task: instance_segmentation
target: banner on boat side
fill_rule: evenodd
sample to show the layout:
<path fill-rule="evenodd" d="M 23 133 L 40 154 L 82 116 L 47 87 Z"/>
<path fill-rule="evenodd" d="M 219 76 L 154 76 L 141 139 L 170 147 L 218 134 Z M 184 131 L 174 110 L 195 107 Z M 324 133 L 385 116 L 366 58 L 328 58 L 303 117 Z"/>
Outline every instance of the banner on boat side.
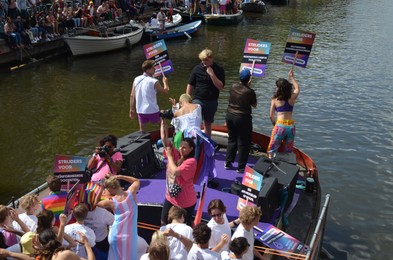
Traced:
<path fill-rule="evenodd" d="M 54 175 L 61 179 L 62 185 L 62 189 L 67 189 L 68 182 L 71 188 L 77 181 L 82 179 L 84 175 L 87 164 L 87 158 L 85 157 L 65 155 L 55 155 L 54 166 Z"/>
<path fill-rule="evenodd" d="M 172 62 L 169 57 L 166 45 L 164 40 L 160 40 L 155 42 L 144 45 L 143 47 L 146 58 L 146 59 L 150 59 L 155 61 L 155 72 L 153 76 L 155 77 L 160 76 L 164 73 L 166 75 L 174 71 L 173 67 Z"/>
<path fill-rule="evenodd" d="M 308 251 L 308 247 L 303 244 L 298 240 L 273 225 L 269 223 L 260 222 L 256 228 L 254 228 L 255 238 L 268 247 L 275 250 L 280 252 L 276 252 L 284 256 L 291 258 L 296 256 L 299 257 L 303 255 L 306 255 Z"/>
<path fill-rule="evenodd" d="M 244 206 L 249 205 L 253 205 L 257 204 L 260 190 L 261 190 L 262 184 L 263 176 L 250 167 L 246 165 L 243 177 L 242 182 L 240 193 L 240 197 L 238 201 L 237 208 L 240 211 Z"/>
<path fill-rule="evenodd" d="M 316 34 L 312 32 L 303 31 L 293 28 L 291 28 L 286 45 L 283 56 L 282 61 L 289 64 L 293 64 L 300 67 L 306 67 L 308 62 L 312 47 Z"/>
<path fill-rule="evenodd" d="M 271 43 L 250 39 L 248 38 L 245 45 L 244 52 L 239 72 L 246 68 L 253 71 L 252 76 L 259 77 L 263 77 L 265 73 L 266 66 L 270 50 Z"/>

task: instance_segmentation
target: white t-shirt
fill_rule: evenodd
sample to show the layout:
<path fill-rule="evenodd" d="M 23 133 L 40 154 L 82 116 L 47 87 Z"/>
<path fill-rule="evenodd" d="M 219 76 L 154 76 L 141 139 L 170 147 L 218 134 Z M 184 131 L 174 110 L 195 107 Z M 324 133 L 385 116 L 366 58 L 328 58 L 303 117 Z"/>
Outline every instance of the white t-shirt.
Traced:
<path fill-rule="evenodd" d="M 36 232 L 38 219 L 35 215 L 28 215 L 25 213 L 21 213 L 23 214 L 19 214 L 19 217 L 23 223 L 25 223 L 30 230 L 30 231 L 35 232 Z M 14 229 L 18 231 L 22 231 L 22 229 L 19 224 L 15 221 L 13 221 L 12 225 Z"/>
<path fill-rule="evenodd" d="M 104 208 L 96 207 L 96 209 L 92 211 L 89 211 L 87 216 L 84 222 L 85 225 L 93 230 L 95 234 L 96 238 L 96 242 L 100 242 L 107 238 L 108 232 L 108 226 L 112 226 L 114 219 L 114 215 Z"/>
<path fill-rule="evenodd" d="M 188 260 L 221 260 L 221 255 L 208 249 L 202 249 L 195 244 L 194 243 L 188 254 L 187 259 Z"/>
<path fill-rule="evenodd" d="M 70 236 L 74 239 L 80 240 L 80 236 L 75 232 L 79 231 L 83 233 L 84 233 L 88 240 L 91 247 L 94 247 L 96 243 L 96 237 L 94 231 L 90 228 L 88 226 L 77 223 L 73 223 L 73 224 L 66 225 L 64 231 L 66 234 Z M 78 242 L 76 248 L 72 248 L 72 252 L 73 251 L 79 256 L 87 259 L 87 253 L 84 245 L 79 244 Z"/>
<path fill-rule="evenodd" d="M 230 251 L 225 251 L 221 252 L 221 259 L 224 260 L 242 260 L 242 258 L 232 258 L 229 256 L 230 252 Z"/>
<path fill-rule="evenodd" d="M 192 231 L 193 233 L 193 231 L 191 227 L 183 223 L 171 223 L 159 228 L 163 231 L 164 231 L 168 228 L 170 228 L 174 231 L 191 240 L 193 240 Z M 178 239 L 174 237 L 168 237 L 168 242 L 170 250 L 171 256 L 171 258 L 180 259 L 176 256 L 180 254 L 180 257 L 183 253 L 181 252 L 186 250 L 183 243 Z"/>
<path fill-rule="evenodd" d="M 243 255 L 243 259 L 246 260 L 253 260 L 254 258 L 253 250 L 254 246 L 255 237 L 254 236 L 253 230 L 248 231 L 240 224 L 232 236 L 232 241 L 234 238 L 241 237 L 245 237 L 250 245 L 248 250 L 247 250 L 246 254 Z"/>
<path fill-rule="evenodd" d="M 223 214 L 224 222 L 223 224 L 219 224 L 215 222 L 213 218 L 209 221 L 207 225 L 211 228 L 211 237 L 209 241 L 209 248 L 213 248 L 221 241 L 221 237 L 223 234 L 227 234 L 229 238 L 230 236 L 231 238 L 231 229 L 229 225 L 229 223 L 227 219 L 226 214 Z M 219 253 L 223 251 L 229 250 L 229 243 L 226 243 L 222 248 Z"/>
<path fill-rule="evenodd" d="M 138 238 L 137 259 L 140 259 L 142 255 L 146 254 L 147 250 L 149 245 L 148 244 L 142 237 L 138 236 Z"/>
<path fill-rule="evenodd" d="M 134 79 L 134 87 L 136 103 L 136 112 L 139 114 L 151 114 L 159 112 L 159 108 L 157 102 L 157 91 L 155 85 L 158 80 L 155 78 L 149 76 L 145 74 L 139 76 Z"/>

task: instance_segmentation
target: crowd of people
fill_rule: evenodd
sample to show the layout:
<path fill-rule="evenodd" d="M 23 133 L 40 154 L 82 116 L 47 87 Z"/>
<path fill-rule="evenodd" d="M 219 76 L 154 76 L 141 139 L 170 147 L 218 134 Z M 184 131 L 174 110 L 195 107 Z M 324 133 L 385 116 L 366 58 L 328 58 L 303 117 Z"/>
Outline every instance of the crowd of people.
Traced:
<path fill-rule="evenodd" d="M 76 27 L 89 27 L 119 20 L 126 17 L 130 20 L 143 13 L 143 7 L 146 3 L 146 0 L 138 1 L 140 0 L 79 0 L 75 1 L 57 0 L 0 0 L 0 38 L 4 38 L 11 49 L 28 48 L 32 48 L 33 44 L 42 41 L 50 41 L 71 30 Z"/>
<path fill-rule="evenodd" d="M 174 98 L 168 98 L 173 110 L 169 118 L 163 115 L 157 104 L 157 92 L 169 94 L 168 78 L 163 75 L 163 87 L 158 79 L 154 78 L 155 70 L 154 61 L 145 61 L 142 65 L 143 75 L 136 77 L 133 83 L 130 98 L 130 117 L 139 121 L 140 131 L 145 132 L 147 123 L 159 124 L 163 151 L 166 158 L 166 187 L 163 191 L 163 206 L 160 218 L 161 228 L 154 233 L 149 246 L 138 234 L 137 226 L 138 206 L 138 191 L 141 187 L 140 182 L 137 178 L 119 174 L 123 159 L 121 153 L 115 150 L 117 139 L 114 135 L 108 135 L 101 139 L 87 165 L 91 178 L 78 192 L 69 215 L 62 214 L 69 205 L 69 194 L 62 190 L 61 180 L 54 176 L 48 176 L 47 181 L 50 193 L 39 201 L 36 195 L 25 195 L 20 202 L 20 207 L 23 212 L 19 214 L 15 210 L 0 204 L 0 258 L 8 257 L 20 259 L 191 259 L 267 259 L 254 248 L 254 235 L 252 229 L 260 220 L 262 212 L 258 206 L 246 206 L 242 208 L 237 219 L 228 222 L 225 203 L 218 198 L 209 202 L 208 213 L 211 218 L 208 223 L 199 222 L 195 226 L 192 217 L 197 201 L 197 195 L 194 186 L 198 160 L 195 155 L 199 145 L 194 139 L 186 136 L 186 131 L 191 128 L 199 131 L 204 125 L 204 136 L 210 138 L 220 91 L 225 87 L 225 71 L 213 59 L 213 51 L 205 49 L 198 55 L 201 62 L 192 71 L 184 94 L 180 96 L 178 104 Z M 238 172 L 241 173 L 247 163 L 251 143 L 252 123 L 252 110 L 257 104 L 256 92 L 251 88 L 252 72 L 244 68 L 239 75 L 240 82 L 233 84 L 230 90 L 226 121 L 228 128 L 228 151 L 224 168 L 230 169 L 238 151 Z M 285 79 L 277 79 L 275 92 L 271 100 L 270 117 L 273 127 L 272 135 L 268 151 L 269 156 L 274 156 L 283 142 L 284 152 L 292 152 L 295 132 L 295 128 L 292 111 L 300 90 L 292 69 L 289 73 L 289 81 Z M 168 135 L 167 119 L 170 119 L 175 131 L 175 137 L 171 140 Z M 125 189 L 121 182 L 128 183 Z"/>

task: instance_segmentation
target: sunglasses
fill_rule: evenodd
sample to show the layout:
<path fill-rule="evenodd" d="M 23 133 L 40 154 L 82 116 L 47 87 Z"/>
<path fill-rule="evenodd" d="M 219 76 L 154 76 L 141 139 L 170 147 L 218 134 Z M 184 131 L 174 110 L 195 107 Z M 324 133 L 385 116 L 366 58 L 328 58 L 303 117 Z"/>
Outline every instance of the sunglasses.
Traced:
<path fill-rule="evenodd" d="M 214 214 L 210 215 L 212 218 L 217 217 L 222 217 L 223 213 L 217 213 L 219 214 Z"/>

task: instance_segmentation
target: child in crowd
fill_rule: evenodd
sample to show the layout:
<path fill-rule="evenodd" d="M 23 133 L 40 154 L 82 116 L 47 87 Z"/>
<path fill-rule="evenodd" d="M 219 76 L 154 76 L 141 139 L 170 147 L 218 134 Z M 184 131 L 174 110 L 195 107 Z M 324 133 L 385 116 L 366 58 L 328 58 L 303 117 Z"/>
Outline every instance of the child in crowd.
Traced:
<path fill-rule="evenodd" d="M 186 218 L 187 213 L 186 210 L 178 206 L 172 206 L 168 213 L 168 225 L 161 227 L 161 230 L 164 231 L 168 229 L 172 229 L 172 230 L 180 235 L 177 237 L 185 237 L 192 240 L 192 232 L 193 232 L 192 228 L 184 223 Z M 169 246 L 171 253 L 171 258 L 180 259 L 187 256 L 187 250 L 180 239 L 176 237 L 172 236 L 168 238 Z"/>
<path fill-rule="evenodd" d="M 4 238 L 4 242 L 7 247 L 13 246 L 13 245 L 18 243 L 17 235 L 22 236 L 25 232 L 29 232 L 29 230 L 27 226 L 21 221 L 16 211 L 15 210 L 4 205 L 0 205 L 0 232 Z M 12 226 L 12 220 L 16 221 L 21 227 L 23 231 L 18 231 L 13 229 Z"/>
<path fill-rule="evenodd" d="M 232 240 L 239 237 L 244 237 L 247 239 L 249 246 L 253 250 L 249 250 L 244 254 L 242 259 L 247 260 L 253 260 L 255 257 L 259 259 L 265 259 L 254 247 L 254 241 L 255 239 L 253 231 L 253 227 L 258 224 L 262 213 L 260 208 L 256 206 L 246 206 L 241 209 L 239 216 L 240 224 L 232 236 Z"/>
<path fill-rule="evenodd" d="M 29 194 L 31 195 L 26 195 L 21 198 L 20 203 L 20 207 L 26 212 L 19 214 L 19 216 L 20 220 L 26 224 L 30 231 L 35 232 L 37 228 L 37 224 L 38 220 L 36 215 L 35 214 L 35 213 L 39 207 L 40 202 L 39 201 L 38 197 L 34 194 Z M 18 231 L 23 231 L 20 225 L 15 221 L 12 224 L 14 229 Z"/>
<path fill-rule="evenodd" d="M 84 224 L 86 218 L 88 213 L 88 207 L 83 203 L 78 203 L 74 208 L 72 213 L 76 220 L 76 223 L 70 224 L 65 226 L 64 232 L 71 237 L 76 240 L 80 240 L 80 235 L 79 237 L 78 232 L 82 232 L 86 236 L 91 247 L 95 247 L 96 236 L 93 230 Z M 82 257 L 87 258 L 87 254 L 86 249 L 83 244 L 77 243 L 77 247 L 72 250 L 79 256 Z"/>

